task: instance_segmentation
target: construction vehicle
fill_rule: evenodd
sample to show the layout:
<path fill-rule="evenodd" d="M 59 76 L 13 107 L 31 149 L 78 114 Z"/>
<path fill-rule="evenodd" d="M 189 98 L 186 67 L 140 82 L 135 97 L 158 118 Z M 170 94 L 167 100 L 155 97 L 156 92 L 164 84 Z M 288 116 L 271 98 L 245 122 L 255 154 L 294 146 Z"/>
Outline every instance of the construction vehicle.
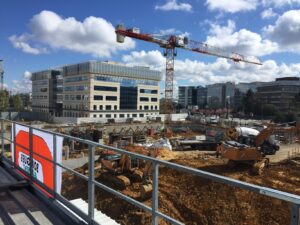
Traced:
<path fill-rule="evenodd" d="M 183 49 L 195 52 L 233 60 L 235 62 L 244 62 L 259 65 L 263 65 L 258 58 L 252 57 L 247 57 L 237 53 L 224 51 L 223 49 L 217 48 L 201 42 L 190 40 L 186 36 L 184 37 L 181 35 L 159 35 L 142 33 L 139 28 L 126 29 L 124 25 L 117 25 L 115 30 L 116 34 L 116 39 L 118 43 L 124 43 L 125 37 L 129 37 L 153 43 L 157 44 L 161 47 L 165 49 L 164 54 L 166 58 L 166 66 L 165 89 L 165 95 L 164 112 L 166 113 L 166 117 L 165 122 L 171 122 L 173 91 L 174 67 L 174 59 L 177 54 L 176 48 Z"/>
<path fill-rule="evenodd" d="M 300 127 L 300 123 L 298 123 L 292 127 L 277 127 L 272 125 L 264 129 L 256 136 L 254 135 L 252 146 L 244 144 L 234 141 L 225 141 L 218 145 L 216 151 L 217 156 L 221 155 L 223 158 L 227 158 L 230 166 L 236 165 L 238 163 L 246 163 L 252 165 L 252 170 L 254 174 L 260 174 L 264 168 L 269 164 L 269 160 L 265 155 L 275 154 L 279 149 L 279 145 L 276 141 L 274 137 L 276 132 L 292 133 L 297 136 Z M 227 130 L 227 136 L 238 141 L 240 138 L 236 128 L 232 128 Z"/>
<path fill-rule="evenodd" d="M 258 148 L 259 151 L 264 155 L 271 155 L 276 153 L 279 149 L 280 148 L 279 141 L 276 140 L 275 137 L 274 133 L 277 129 L 273 127 L 268 127 L 264 129 L 259 132 L 258 130 L 252 128 L 244 127 L 237 127 L 235 128 L 230 128 L 226 130 L 226 134 L 227 140 L 230 140 L 235 141 L 239 143 Z"/>
<path fill-rule="evenodd" d="M 217 153 L 217 157 L 220 155 L 224 158 L 228 159 L 228 165 L 230 166 L 234 166 L 239 163 L 243 163 L 250 164 L 252 167 L 252 171 L 255 175 L 259 175 L 262 171 L 264 167 L 266 167 L 269 163 L 269 159 L 264 156 L 256 147 L 251 147 L 247 145 L 241 144 L 237 142 L 233 141 L 226 141 L 218 145 L 216 152 Z"/>
<path fill-rule="evenodd" d="M 152 188 L 152 182 L 149 175 L 151 168 L 151 162 L 137 159 L 124 154 L 117 154 L 111 151 L 103 151 L 102 155 L 100 155 L 99 161 L 101 162 L 103 171 L 107 172 L 103 177 L 115 185 L 122 190 L 134 183 L 138 182 L 140 186 L 140 198 L 145 199 L 151 196 Z M 125 150 L 153 157 L 157 157 L 157 149 L 146 149 L 142 147 L 136 146 L 126 146 Z"/>

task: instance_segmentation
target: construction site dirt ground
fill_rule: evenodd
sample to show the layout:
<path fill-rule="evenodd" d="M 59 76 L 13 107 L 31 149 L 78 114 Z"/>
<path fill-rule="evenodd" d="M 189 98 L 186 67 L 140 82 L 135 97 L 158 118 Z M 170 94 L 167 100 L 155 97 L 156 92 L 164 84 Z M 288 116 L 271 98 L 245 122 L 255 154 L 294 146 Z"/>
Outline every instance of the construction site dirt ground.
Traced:
<path fill-rule="evenodd" d="M 234 187 L 215 182 L 192 175 L 164 167 L 160 167 L 159 174 L 159 210 L 164 213 L 186 224 L 213 225 L 217 224 L 246 225 L 286 225 L 290 224 L 290 205 L 285 202 Z M 255 176 L 251 175 L 251 167 L 247 165 L 240 165 L 234 168 L 227 167 L 225 160 L 198 151 L 180 152 L 163 151 L 160 157 L 176 163 L 222 175 L 235 179 L 246 182 L 273 188 L 295 194 L 300 195 L 300 158 L 271 164 L 261 175 Z M 148 213 L 107 192 L 96 187 L 96 207 L 104 213 L 122 224 L 151 224 L 151 215 Z M 63 187 L 62 194 L 69 199 L 82 198 L 87 199 L 87 183 L 80 178 L 64 172 L 63 177 Z M 140 201 L 138 193 L 139 188 L 138 184 L 134 184 L 127 189 L 120 191 L 125 194 L 129 195 Z M 105 180 L 101 174 L 97 174 L 97 180 L 108 186 L 113 186 Z M 141 202 L 151 206 L 151 198 Z M 86 168 L 84 165 L 79 171 L 83 173 Z M 159 220 L 159 224 L 169 224 L 164 221 Z"/>

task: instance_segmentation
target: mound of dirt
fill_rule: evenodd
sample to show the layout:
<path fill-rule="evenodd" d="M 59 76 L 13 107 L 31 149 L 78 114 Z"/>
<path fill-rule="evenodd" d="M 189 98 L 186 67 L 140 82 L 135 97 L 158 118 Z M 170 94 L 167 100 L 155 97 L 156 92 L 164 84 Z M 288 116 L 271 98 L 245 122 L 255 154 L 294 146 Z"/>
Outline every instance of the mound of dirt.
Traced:
<path fill-rule="evenodd" d="M 164 213 L 186 224 L 195 225 L 195 224 L 204 225 L 212 224 L 253 225 L 284 225 L 290 224 L 290 210 L 289 205 L 285 202 L 237 188 L 215 182 L 192 175 L 173 170 L 165 167 L 161 167 L 159 173 L 159 210 Z M 247 182 L 265 186 L 300 195 L 300 165 L 296 163 L 286 162 L 270 166 L 259 176 L 251 176 L 249 172 L 252 169 L 248 166 L 240 166 L 236 168 L 230 168 L 220 159 L 205 155 L 202 157 L 178 157 L 171 162 L 173 162 L 222 175 Z M 96 187 L 96 207 L 109 216 L 113 218 L 122 224 L 151 224 L 151 215 L 124 201 Z M 79 198 L 86 198 L 87 194 L 87 182 L 68 174 L 64 174 L 63 179 L 63 195 L 70 199 Z M 138 197 L 138 186 L 133 185 L 122 192 L 131 196 L 136 195 L 136 199 L 141 201 Z M 109 186 L 112 186 L 99 176 L 97 180 Z M 151 204 L 151 199 L 142 202 L 150 206 Z M 159 225 L 168 224 L 160 219 Z"/>

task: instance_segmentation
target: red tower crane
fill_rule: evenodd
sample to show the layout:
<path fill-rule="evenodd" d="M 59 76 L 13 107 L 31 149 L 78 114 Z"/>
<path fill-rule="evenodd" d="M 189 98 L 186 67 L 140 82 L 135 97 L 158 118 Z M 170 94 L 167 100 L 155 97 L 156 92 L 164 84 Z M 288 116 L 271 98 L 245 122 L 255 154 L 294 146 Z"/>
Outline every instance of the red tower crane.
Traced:
<path fill-rule="evenodd" d="M 186 37 L 174 35 L 157 36 L 157 35 L 141 33 L 139 29 L 137 28 L 126 29 L 124 25 L 117 25 L 115 31 L 117 35 L 117 42 L 122 43 L 124 42 L 125 37 L 129 37 L 158 44 L 161 47 L 165 49 L 164 54 L 166 58 L 166 66 L 165 89 L 165 101 L 168 118 L 170 120 L 170 114 L 172 111 L 173 85 L 174 73 L 174 58 L 176 55 L 175 49 L 178 48 L 200 53 L 228 59 L 232 60 L 235 62 L 244 62 L 258 65 L 262 65 L 259 59 L 255 57 L 247 57 L 243 55 L 237 53 L 224 51 L 224 50 L 201 42 L 190 40 Z"/>

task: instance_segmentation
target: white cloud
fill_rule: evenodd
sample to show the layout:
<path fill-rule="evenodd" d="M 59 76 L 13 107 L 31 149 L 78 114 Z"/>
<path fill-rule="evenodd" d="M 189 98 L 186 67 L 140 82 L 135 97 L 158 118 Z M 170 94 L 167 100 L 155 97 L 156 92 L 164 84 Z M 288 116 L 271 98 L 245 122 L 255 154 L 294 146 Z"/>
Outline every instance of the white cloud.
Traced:
<path fill-rule="evenodd" d="M 294 5 L 298 5 L 300 4 L 300 0 L 263 0 L 262 3 L 263 6 L 273 6 L 279 8 L 287 5 L 291 6 Z"/>
<path fill-rule="evenodd" d="M 178 32 L 175 28 L 168 28 L 170 29 L 165 29 L 159 30 L 159 35 L 167 35 L 174 34 Z"/>
<path fill-rule="evenodd" d="M 122 61 L 131 66 L 149 66 L 152 68 L 161 70 L 165 64 L 165 59 L 162 55 L 160 51 L 156 50 L 147 52 L 143 51 L 139 51 L 141 52 L 134 51 L 129 54 L 131 55 L 125 55 L 122 57 Z"/>
<path fill-rule="evenodd" d="M 216 24 L 211 24 L 211 27 L 209 31 L 209 35 L 207 36 L 206 43 L 213 46 L 221 48 L 230 52 L 237 52 L 245 55 L 261 56 L 271 54 L 278 51 L 278 44 L 267 39 L 263 39 L 260 34 L 244 29 L 237 31 L 236 30 L 235 22 L 231 20 L 227 20 L 227 25 L 223 26 Z"/>
<path fill-rule="evenodd" d="M 20 49 L 24 52 L 36 55 L 46 53 L 48 52 L 46 48 L 40 48 L 29 46 L 31 45 L 27 42 L 30 40 L 30 36 L 25 34 L 23 34 L 19 36 L 13 35 L 9 37 L 10 42 L 12 43 L 15 48 Z"/>
<path fill-rule="evenodd" d="M 14 84 L 8 89 L 14 93 L 26 93 L 31 92 L 32 89 L 31 72 L 27 71 L 25 71 L 23 75 L 22 79 L 16 80 L 12 80 L 12 84 Z"/>
<path fill-rule="evenodd" d="M 300 53 L 300 38 L 299 40 L 300 34 L 300 10 L 291 10 L 286 12 L 278 18 L 274 25 L 270 25 L 264 28 L 265 33 L 270 39 L 275 41 L 279 43 L 280 47 L 283 51 L 287 51 Z"/>
<path fill-rule="evenodd" d="M 159 30 L 159 34 L 157 35 L 161 36 L 160 35 L 164 36 L 171 35 L 176 35 L 180 37 L 189 37 L 190 33 L 188 32 L 183 32 L 179 30 L 176 30 L 175 28 L 171 28 L 169 29 L 165 29 Z"/>
<path fill-rule="evenodd" d="M 219 58 L 214 61 L 215 62 L 206 63 L 195 60 L 190 60 L 188 59 L 175 61 L 175 81 L 177 85 L 206 85 L 221 82 L 227 82 L 227 81 L 239 83 L 240 82 L 268 81 L 272 81 L 279 77 L 290 76 L 299 76 L 300 72 L 300 63 L 296 64 L 277 64 L 275 61 L 271 60 L 264 61 L 262 66 L 243 63 L 233 63 L 225 59 Z M 129 65 L 133 65 L 141 63 L 146 66 L 150 66 L 151 68 L 161 70 L 163 73 L 165 69 L 165 59 L 159 51 L 154 51 L 146 52 L 142 51 L 140 52 L 136 52 L 123 56 L 123 61 Z"/>
<path fill-rule="evenodd" d="M 161 5 L 157 5 L 155 6 L 155 10 L 170 11 L 182 11 L 191 12 L 192 10 L 192 5 L 191 5 L 188 3 L 177 3 L 177 0 L 168 0 L 165 4 Z"/>
<path fill-rule="evenodd" d="M 6 91 L 8 89 L 8 85 L 4 83 L 3 86 L 3 87 Z M 2 84 L 0 82 L 0 90 L 2 90 Z"/>
<path fill-rule="evenodd" d="M 230 13 L 235 13 L 243 11 L 248 11 L 255 10 L 258 4 L 258 1 L 256 0 L 206 0 L 206 5 L 207 5 L 209 10 L 214 11 L 218 11 Z"/>
<path fill-rule="evenodd" d="M 28 71 L 25 71 L 23 75 L 23 78 L 28 79 L 30 80 L 32 76 L 32 73 Z"/>
<path fill-rule="evenodd" d="M 43 53 L 39 49 L 31 47 L 28 43 L 29 41 L 38 43 L 54 49 L 64 49 L 76 52 L 93 55 L 95 57 L 110 57 L 111 55 L 119 50 L 127 50 L 135 47 L 135 43 L 131 38 L 126 38 L 124 43 L 117 43 L 116 38 L 115 29 L 111 23 L 102 18 L 92 16 L 85 18 L 82 22 L 77 20 L 73 17 L 64 18 L 51 11 L 42 11 L 38 14 L 33 16 L 29 23 L 30 34 L 23 34 L 19 36 L 14 35 L 10 37 L 11 42 L 13 43 L 14 47 L 19 48 L 28 53 L 37 54 Z"/>
<path fill-rule="evenodd" d="M 261 14 L 262 19 L 269 19 L 277 16 L 277 15 L 273 10 L 272 8 L 267 8 L 269 9 L 264 10 Z"/>

